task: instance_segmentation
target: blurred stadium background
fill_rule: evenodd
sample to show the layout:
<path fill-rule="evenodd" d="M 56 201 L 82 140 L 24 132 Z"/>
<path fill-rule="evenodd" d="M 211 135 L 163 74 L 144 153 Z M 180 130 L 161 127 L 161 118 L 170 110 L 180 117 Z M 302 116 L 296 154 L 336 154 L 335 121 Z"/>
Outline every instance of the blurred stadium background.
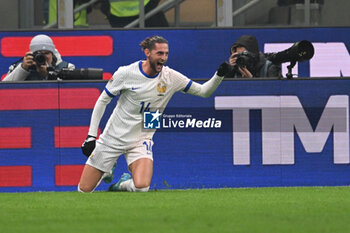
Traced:
<path fill-rule="evenodd" d="M 156 11 L 164 11 L 169 27 L 151 28 L 142 26 L 144 17 L 140 15 L 140 28 L 133 28 L 134 23 L 124 28 L 112 28 L 100 9 L 101 4 L 94 0 L 80 7 L 90 7 L 85 26 L 74 26 L 72 0 L 58 0 L 58 24 L 48 22 L 49 0 L 0 0 L 0 79 L 4 78 L 9 66 L 24 55 L 33 36 L 43 33 L 51 37 L 64 59 L 75 64 L 77 68 L 100 68 L 104 69 L 103 80 L 91 81 L 0 82 L 0 232 L 208 232 L 349 232 L 348 215 L 350 208 L 349 200 L 350 168 L 349 98 L 350 92 L 350 0 L 161 0 Z M 87 134 L 92 109 L 105 84 L 119 66 L 128 64 L 145 57 L 138 45 L 145 37 L 160 34 L 169 40 L 170 50 L 168 65 L 200 83 L 213 75 L 221 61 L 227 60 L 232 43 L 243 34 L 256 35 L 262 52 L 277 52 L 288 48 L 296 41 L 307 40 L 313 43 L 315 54 L 311 60 L 297 64 L 293 69 L 296 79 L 261 78 L 224 80 L 212 97 L 204 99 L 177 93 L 170 102 L 166 113 L 188 115 L 201 120 L 216 119 L 222 121 L 222 129 L 177 129 L 159 130 L 154 137 L 154 174 L 149 193 L 121 193 L 101 192 L 109 187 L 102 183 L 93 195 L 85 195 L 75 192 L 86 159 L 79 149 Z M 117 100 L 113 100 L 106 110 L 100 126 L 101 132 Z M 119 159 L 114 182 L 127 168 L 124 159 Z M 285 77 L 287 63 L 283 63 L 283 73 Z"/>
<path fill-rule="evenodd" d="M 172 27 L 215 27 L 220 26 L 253 27 L 280 26 L 289 27 L 322 26 L 349 26 L 350 17 L 348 11 L 350 4 L 348 0 L 305 0 L 306 6 L 303 0 L 235 0 L 231 1 L 223 0 L 187 0 L 181 1 L 165 0 L 161 0 L 159 5 L 170 2 L 174 2 L 174 7 L 167 7 L 165 13 L 168 21 Z M 0 29 L 5 30 L 11 30 L 26 29 L 33 30 L 42 29 L 46 21 L 45 16 L 48 12 L 46 0 L 21 0 L 11 1 L 1 0 Z M 99 5 L 93 4 L 92 10 L 88 15 L 89 29 L 105 29 L 109 27 L 109 23 L 99 9 Z M 223 12 L 221 8 L 223 5 L 228 12 Z M 175 16 L 178 18 L 175 23 Z"/>

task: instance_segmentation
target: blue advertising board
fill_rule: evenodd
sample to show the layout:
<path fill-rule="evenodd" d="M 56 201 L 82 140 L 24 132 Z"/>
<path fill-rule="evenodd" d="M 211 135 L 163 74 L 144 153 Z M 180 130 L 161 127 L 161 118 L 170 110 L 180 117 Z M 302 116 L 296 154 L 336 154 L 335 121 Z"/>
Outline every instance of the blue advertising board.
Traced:
<path fill-rule="evenodd" d="M 154 136 L 154 173 L 150 189 L 162 189 L 285 186 L 325 186 L 350 185 L 349 124 L 349 111 L 350 79 L 342 79 L 250 80 L 224 81 L 210 98 L 202 98 L 180 93 L 174 95 L 163 114 L 162 127 Z M 0 192 L 35 191 L 74 191 L 86 158 L 81 152 L 80 145 L 86 136 L 94 103 L 105 86 L 105 82 L 82 82 L 8 83 L 2 82 L 0 88 Z M 120 158 L 115 173 L 115 183 L 123 172 L 128 172 L 124 158 Z M 117 101 L 113 100 L 108 106 L 100 126 L 102 130 Z M 108 184 L 102 183 L 96 190 L 107 190 Z"/>

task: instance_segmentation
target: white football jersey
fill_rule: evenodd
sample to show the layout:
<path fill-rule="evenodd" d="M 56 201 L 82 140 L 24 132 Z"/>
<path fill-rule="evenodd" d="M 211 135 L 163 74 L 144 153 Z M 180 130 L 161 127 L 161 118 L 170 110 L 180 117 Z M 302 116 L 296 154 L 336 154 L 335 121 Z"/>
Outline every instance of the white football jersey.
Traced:
<path fill-rule="evenodd" d="M 112 79 L 106 84 L 105 91 L 110 97 L 120 94 L 116 107 L 111 115 L 103 132 L 100 136 L 100 141 L 112 147 L 127 149 L 132 147 L 136 143 L 144 139 L 152 139 L 155 129 L 143 129 L 143 111 L 158 111 L 162 112 L 175 92 L 180 91 L 187 92 L 193 82 L 190 79 L 178 72 L 166 66 L 163 67 L 160 73 L 152 77 L 144 73 L 142 69 L 142 61 L 138 61 L 127 66 L 122 66 L 114 73 Z"/>

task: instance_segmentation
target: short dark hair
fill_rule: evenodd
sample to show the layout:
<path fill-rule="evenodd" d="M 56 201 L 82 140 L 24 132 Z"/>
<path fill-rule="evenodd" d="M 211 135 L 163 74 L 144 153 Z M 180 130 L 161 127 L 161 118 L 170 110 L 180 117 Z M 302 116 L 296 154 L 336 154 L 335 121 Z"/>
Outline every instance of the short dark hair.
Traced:
<path fill-rule="evenodd" d="M 156 36 L 148 37 L 141 42 L 140 45 L 142 48 L 142 50 L 148 49 L 151 50 L 155 47 L 155 43 L 164 43 L 168 44 L 168 41 L 164 38 L 160 36 L 154 35 Z"/>

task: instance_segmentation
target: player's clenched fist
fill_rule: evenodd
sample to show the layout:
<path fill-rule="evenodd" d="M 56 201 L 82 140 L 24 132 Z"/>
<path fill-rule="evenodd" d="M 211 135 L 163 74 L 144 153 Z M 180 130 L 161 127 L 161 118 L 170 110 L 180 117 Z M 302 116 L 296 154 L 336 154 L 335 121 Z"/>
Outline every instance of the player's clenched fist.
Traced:
<path fill-rule="evenodd" d="M 225 76 L 230 70 L 230 64 L 226 63 L 228 62 L 223 62 L 219 67 L 217 71 L 217 75 L 221 77 Z"/>
<path fill-rule="evenodd" d="M 88 157 L 90 156 L 94 149 L 96 145 L 96 137 L 88 135 L 84 142 L 83 143 L 81 147 L 82 151 L 82 153 Z"/>

